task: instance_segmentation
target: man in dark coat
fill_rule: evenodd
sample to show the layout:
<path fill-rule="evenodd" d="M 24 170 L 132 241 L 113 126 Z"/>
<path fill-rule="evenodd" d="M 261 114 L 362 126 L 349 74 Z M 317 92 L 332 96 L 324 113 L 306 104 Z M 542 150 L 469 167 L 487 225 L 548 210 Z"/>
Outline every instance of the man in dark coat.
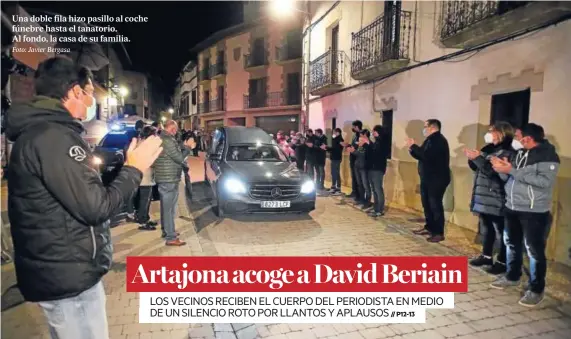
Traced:
<path fill-rule="evenodd" d="M 14 142 L 8 173 L 8 208 L 15 255 L 14 260 L 18 286 L 25 300 L 39 303 L 45 314 L 53 338 L 69 339 L 86 338 L 109 339 L 105 303 L 105 293 L 101 279 L 110 269 L 113 251 L 108 220 L 119 213 L 124 203 L 140 184 L 143 172 L 148 169 L 161 151 L 161 139 L 152 137 L 137 145 L 136 139 L 130 145 L 125 164 L 111 183 L 104 185 L 94 165 L 94 156 L 80 134 L 84 131 L 81 121 L 87 116 L 86 91 L 79 85 L 86 79 L 81 79 L 74 63 L 66 57 L 56 57 L 45 60 L 39 65 L 35 75 L 36 96 L 27 103 L 13 106 L 7 113 L 7 137 Z"/>
<path fill-rule="evenodd" d="M 315 153 L 316 182 L 316 187 L 320 190 L 324 190 L 325 170 L 327 152 L 321 146 L 327 146 L 327 138 L 324 134 L 322 129 L 319 128 L 315 130 L 315 136 L 313 144 L 313 150 Z"/>
<path fill-rule="evenodd" d="M 423 135 L 427 138 L 421 146 L 416 145 L 414 140 L 409 138 L 407 142 L 411 156 L 418 160 L 418 169 L 420 180 L 421 198 L 426 221 L 424 228 L 414 231 L 415 234 L 422 235 L 429 235 L 428 242 L 439 242 L 444 240 L 444 234 L 445 218 L 443 204 L 443 199 L 446 189 L 450 183 L 451 179 L 450 167 L 449 166 L 450 154 L 448 142 L 441 132 L 441 121 L 434 119 L 429 119 L 424 123 Z"/>
<path fill-rule="evenodd" d="M 357 202 L 362 194 L 363 196 L 363 192 L 359 192 L 358 175 L 358 171 L 355 167 L 356 156 L 352 153 L 350 153 L 350 165 L 352 185 L 352 191 L 348 197 L 354 198 Z M 352 124 L 352 128 L 353 134 L 352 138 L 349 144 L 344 142 L 341 145 L 344 147 L 351 147 L 355 149 L 359 148 L 358 142 L 360 137 L 360 133 L 363 127 L 363 123 L 359 120 L 355 120 Z"/>

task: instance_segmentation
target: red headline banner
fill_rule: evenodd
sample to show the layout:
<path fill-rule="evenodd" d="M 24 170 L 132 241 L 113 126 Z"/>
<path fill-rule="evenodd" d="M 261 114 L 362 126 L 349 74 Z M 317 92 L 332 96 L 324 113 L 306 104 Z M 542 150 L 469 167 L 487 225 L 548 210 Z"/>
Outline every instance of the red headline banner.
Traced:
<path fill-rule="evenodd" d="M 468 292 L 468 268 L 467 257 L 127 257 L 127 269 L 126 276 L 128 292 Z"/>

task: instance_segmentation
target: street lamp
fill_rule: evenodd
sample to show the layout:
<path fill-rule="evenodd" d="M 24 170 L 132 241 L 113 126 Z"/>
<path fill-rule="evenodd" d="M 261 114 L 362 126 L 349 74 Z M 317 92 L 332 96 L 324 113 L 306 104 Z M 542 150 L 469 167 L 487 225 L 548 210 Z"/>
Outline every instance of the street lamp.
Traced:
<path fill-rule="evenodd" d="M 306 34 L 308 35 L 307 52 L 307 60 L 305 63 L 305 86 L 304 99 L 305 109 L 303 112 L 303 120 L 302 131 L 305 132 L 309 117 L 309 101 L 310 97 L 309 90 L 311 83 L 310 83 L 311 41 L 312 22 L 310 7 L 310 1 L 306 0 L 307 7 L 306 11 L 300 9 L 295 6 L 296 3 L 301 1 L 289 0 L 273 0 L 271 6 L 273 12 L 273 16 L 278 17 L 291 14 L 293 11 L 303 13 L 307 26 L 306 30 L 303 33 L 302 42 Z"/>
<path fill-rule="evenodd" d="M 123 98 L 127 96 L 129 94 L 129 90 L 125 87 L 121 87 L 119 90 L 120 94 Z"/>
<path fill-rule="evenodd" d="M 169 108 L 168 111 L 169 114 L 173 114 L 174 113 L 174 109 L 173 108 Z"/>
<path fill-rule="evenodd" d="M 162 122 L 164 122 L 168 119 L 167 118 L 163 116 L 164 117 L 161 117 Z"/>

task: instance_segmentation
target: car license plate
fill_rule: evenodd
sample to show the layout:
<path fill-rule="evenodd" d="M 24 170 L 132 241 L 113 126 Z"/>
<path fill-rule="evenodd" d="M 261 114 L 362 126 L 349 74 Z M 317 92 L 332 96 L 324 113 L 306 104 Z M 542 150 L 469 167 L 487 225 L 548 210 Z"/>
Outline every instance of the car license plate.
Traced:
<path fill-rule="evenodd" d="M 262 202 L 261 203 L 261 207 L 264 208 L 289 208 L 290 206 L 290 201 L 264 201 Z"/>

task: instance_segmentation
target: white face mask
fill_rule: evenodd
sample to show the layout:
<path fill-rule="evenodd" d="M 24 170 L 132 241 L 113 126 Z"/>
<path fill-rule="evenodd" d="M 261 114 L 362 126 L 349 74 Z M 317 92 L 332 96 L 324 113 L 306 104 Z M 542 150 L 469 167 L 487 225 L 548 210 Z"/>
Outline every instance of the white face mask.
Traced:
<path fill-rule="evenodd" d="M 513 139 L 512 144 L 512 148 L 517 151 L 518 150 L 522 149 L 523 147 L 523 146 L 520 141 L 519 141 L 515 139 Z"/>
<path fill-rule="evenodd" d="M 423 129 L 422 133 L 425 138 L 428 134 L 428 129 L 427 128 L 423 128 Z"/>
<path fill-rule="evenodd" d="M 92 104 L 89 108 L 88 106 L 87 109 L 86 118 L 82 121 L 84 122 L 88 122 L 94 119 L 96 115 L 97 107 L 95 98 L 92 97 Z"/>
<path fill-rule="evenodd" d="M 485 143 L 490 144 L 492 144 L 494 140 L 493 135 L 493 134 L 489 132 L 484 135 L 484 139 Z"/>

